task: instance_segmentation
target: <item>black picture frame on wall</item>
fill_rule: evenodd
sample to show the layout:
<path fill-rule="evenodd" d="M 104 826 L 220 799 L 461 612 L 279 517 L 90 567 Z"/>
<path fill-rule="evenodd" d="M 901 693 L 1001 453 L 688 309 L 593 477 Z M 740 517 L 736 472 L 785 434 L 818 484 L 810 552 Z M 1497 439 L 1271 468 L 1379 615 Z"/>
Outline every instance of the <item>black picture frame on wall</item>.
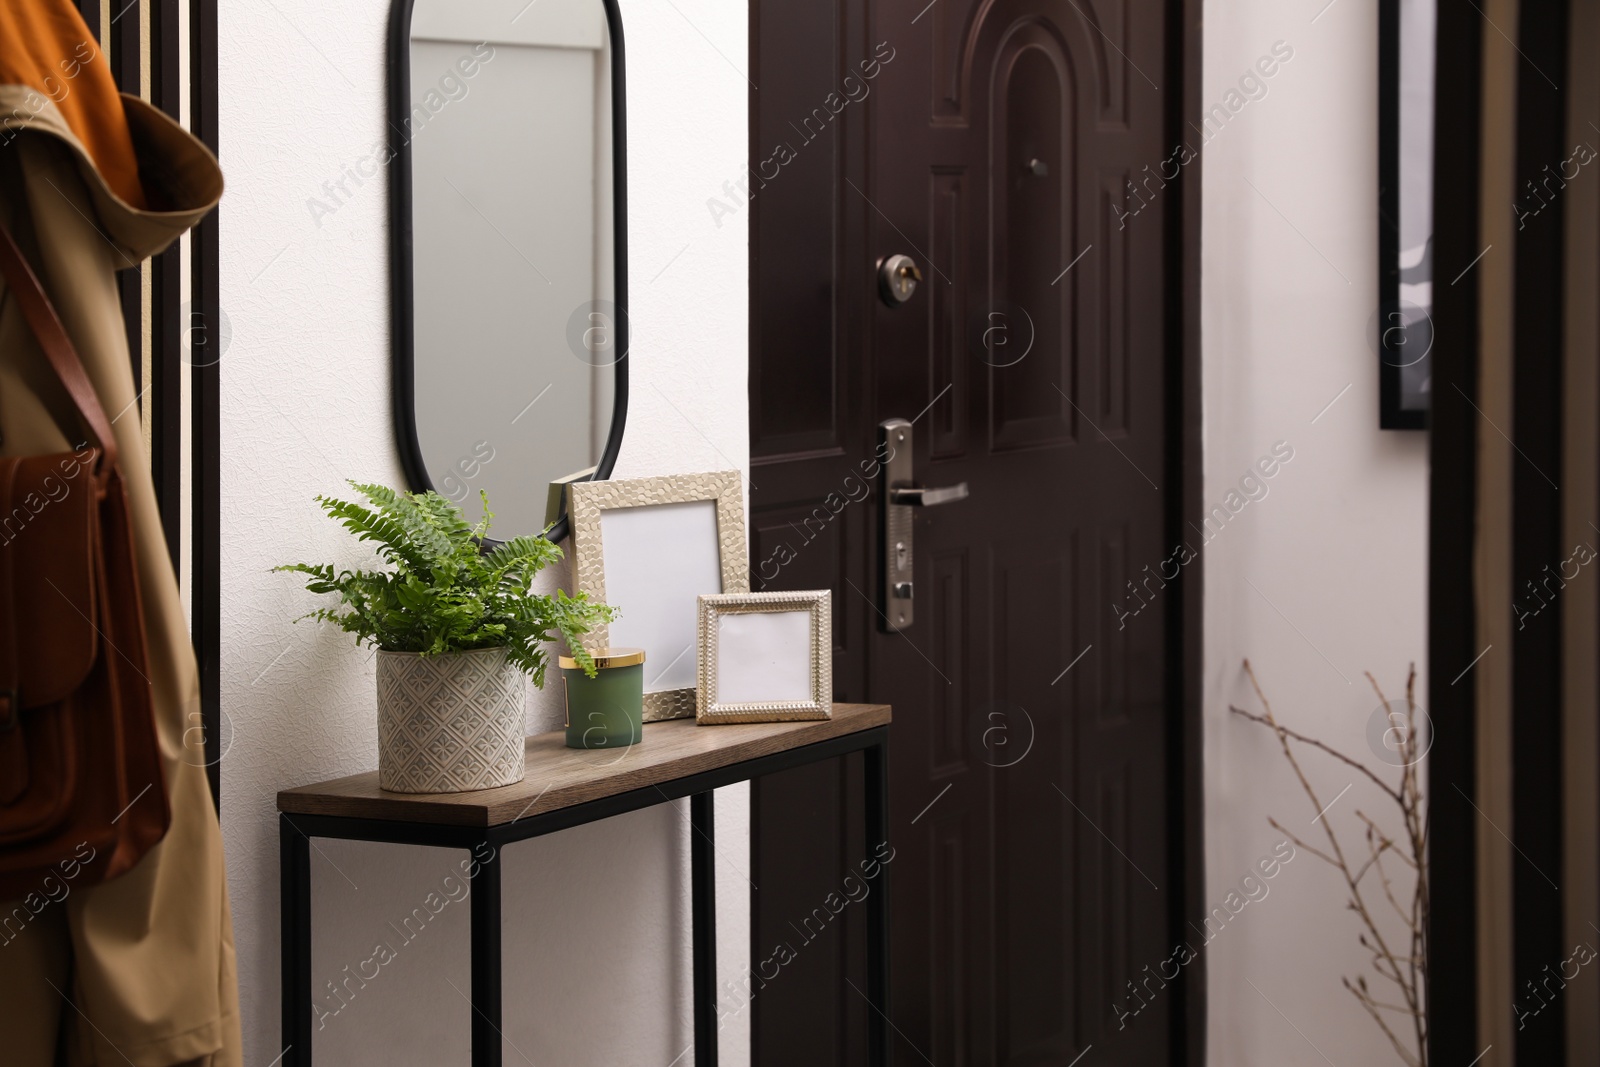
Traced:
<path fill-rule="evenodd" d="M 412 490 L 419 492 L 435 489 L 422 454 L 416 418 L 413 258 L 413 169 L 407 123 L 411 112 L 410 83 L 411 24 L 415 0 L 392 0 L 388 34 L 388 92 L 387 143 L 389 148 L 392 382 L 391 394 L 397 446 L 403 471 Z M 612 417 L 603 451 L 589 480 L 608 480 L 615 466 L 625 428 L 629 395 L 629 360 L 627 186 L 625 51 L 622 22 L 617 0 L 595 0 L 604 5 L 611 53 L 614 305 L 613 335 L 616 343 Z M 570 525 L 563 500 L 559 517 L 545 535 L 553 542 L 569 536 Z"/>
<path fill-rule="evenodd" d="M 1432 181 L 1436 0 L 1379 0 L 1379 103 L 1378 132 L 1379 208 L 1377 309 L 1368 330 L 1379 361 L 1381 429 L 1426 429 L 1431 405 L 1433 327 L 1432 316 Z"/>

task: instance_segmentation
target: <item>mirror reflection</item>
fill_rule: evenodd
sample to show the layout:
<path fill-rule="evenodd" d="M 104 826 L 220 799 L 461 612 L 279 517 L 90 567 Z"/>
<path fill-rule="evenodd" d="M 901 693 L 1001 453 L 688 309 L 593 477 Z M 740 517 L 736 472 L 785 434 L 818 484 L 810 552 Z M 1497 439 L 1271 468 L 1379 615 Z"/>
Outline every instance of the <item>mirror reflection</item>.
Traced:
<path fill-rule="evenodd" d="M 432 487 L 476 515 L 478 490 L 488 491 L 498 540 L 545 528 L 550 484 L 601 464 L 612 422 L 619 346 L 613 329 L 615 275 L 611 41 L 602 0 L 513 0 L 462 5 L 448 0 L 416 0 L 409 36 L 411 196 L 411 273 L 415 426 L 420 458 Z"/>

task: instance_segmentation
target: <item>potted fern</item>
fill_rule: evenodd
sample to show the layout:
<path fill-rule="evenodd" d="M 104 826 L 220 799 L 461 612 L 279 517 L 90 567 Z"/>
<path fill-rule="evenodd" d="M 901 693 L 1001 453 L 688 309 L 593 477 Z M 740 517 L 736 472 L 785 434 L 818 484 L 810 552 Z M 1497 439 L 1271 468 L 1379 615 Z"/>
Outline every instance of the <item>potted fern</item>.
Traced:
<path fill-rule="evenodd" d="M 434 492 L 404 493 L 379 485 L 350 483 L 366 504 L 318 496 L 320 507 L 363 541 L 374 541 L 385 568 L 342 571 L 329 564 L 289 564 L 274 569 L 307 575 L 308 591 L 339 596 L 340 606 L 321 608 L 303 617 L 332 623 L 377 650 L 379 778 L 382 789 L 412 793 L 459 792 L 511 784 L 523 779 L 523 676 L 542 689 L 548 659 L 544 644 L 560 635 L 590 677 L 596 668 L 580 637 L 597 624 L 614 618 L 614 609 L 558 590 L 552 597 L 529 592 L 531 577 L 561 556 L 560 548 L 544 537 L 520 536 L 483 550 L 493 516 L 482 493 L 483 518 L 471 525 L 458 506 Z"/>

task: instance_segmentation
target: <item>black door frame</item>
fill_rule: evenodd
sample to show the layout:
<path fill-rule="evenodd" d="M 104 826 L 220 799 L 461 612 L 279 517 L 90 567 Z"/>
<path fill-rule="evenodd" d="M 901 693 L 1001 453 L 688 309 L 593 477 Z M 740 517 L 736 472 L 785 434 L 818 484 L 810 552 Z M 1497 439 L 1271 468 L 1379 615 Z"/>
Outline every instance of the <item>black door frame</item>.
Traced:
<path fill-rule="evenodd" d="M 1439 6 L 1434 177 L 1435 270 L 1460 282 L 1436 289 L 1429 544 L 1429 714 L 1436 728 L 1429 754 L 1429 877 L 1437 888 L 1430 896 L 1428 1023 L 1430 1055 L 1434 1063 L 1469 1062 L 1517 1014 L 1512 1053 L 1520 1063 L 1573 1063 L 1588 1050 L 1570 1043 L 1566 1016 L 1586 1010 L 1571 992 L 1542 1002 L 1534 985 L 1566 951 L 1567 894 L 1584 892 L 1568 880 L 1566 837 L 1593 825 L 1593 810 L 1568 807 L 1566 717 L 1587 714 L 1583 694 L 1568 695 L 1562 657 L 1592 655 L 1593 620 L 1542 609 L 1550 561 L 1564 558 L 1563 521 L 1588 490 L 1589 465 L 1566 439 L 1569 360 L 1594 358 L 1570 346 L 1592 343 L 1582 331 L 1568 337 L 1564 302 L 1587 300 L 1566 254 L 1566 242 L 1591 239 L 1571 193 L 1545 201 L 1536 194 L 1570 145 L 1568 125 L 1584 106 L 1571 90 L 1583 5 L 1558 0 L 1522 10 L 1514 29 L 1516 106 L 1500 115 L 1482 103 L 1496 35 L 1472 7 Z M 1480 441 L 1499 442 L 1479 401 L 1509 374 L 1513 460 L 1508 486 L 1495 481 L 1480 455 Z M 1480 197 L 1496 176 L 1484 160 L 1509 151 L 1522 215 L 1507 247 Z M 1495 845 L 1479 848 L 1483 827 L 1507 827 L 1512 856 L 1505 884 L 1492 875 Z M 1509 693 L 1481 690 L 1479 661 L 1490 655 L 1509 662 Z M 1515 998 L 1504 1020 L 1485 1013 L 1483 996 L 1506 976 Z M 1491 239 L 1494 257 L 1512 256 L 1508 276 L 1489 280 L 1477 265 Z M 1509 647 L 1484 642 L 1483 620 L 1516 620 Z M 1504 513 L 1505 529 L 1486 536 L 1482 516 Z M 1510 350 L 1499 348 L 1493 330 L 1509 323 Z M 1510 750 L 1497 748 L 1499 726 L 1510 726 Z M 1524 1026 L 1522 1004 L 1537 1005 L 1537 1022 Z M 1486 328 L 1481 317 L 1485 306 L 1496 316 Z"/>
<path fill-rule="evenodd" d="M 1169 937 L 1180 941 L 1192 924 L 1203 923 L 1205 912 L 1205 811 L 1203 725 L 1203 568 L 1187 567 L 1171 585 L 1175 608 L 1167 617 L 1168 707 L 1177 713 L 1168 717 L 1167 766 L 1182 777 L 1168 793 L 1169 870 L 1181 873 L 1180 890 L 1171 895 Z M 1167 520 L 1168 543 L 1183 544 L 1190 527 L 1204 519 L 1203 482 L 1201 307 L 1201 248 L 1202 167 L 1190 164 L 1179 175 L 1175 210 L 1166 214 L 1166 370 L 1168 417 L 1176 432 L 1168 434 L 1167 478 L 1181 489 Z M 1168 143 L 1185 144 L 1190 130 L 1202 125 L 1203 0 L 1167 0 L 1167 85 L 1180 87 L 1179 99 L 1167 108 Z M 1181 981 L 1173 983 L 1174 1003 L 1170 1063 L 1176 1067 L 1206 1063 L 1208 964 L 1203 954 L 1182 970 Z"/>

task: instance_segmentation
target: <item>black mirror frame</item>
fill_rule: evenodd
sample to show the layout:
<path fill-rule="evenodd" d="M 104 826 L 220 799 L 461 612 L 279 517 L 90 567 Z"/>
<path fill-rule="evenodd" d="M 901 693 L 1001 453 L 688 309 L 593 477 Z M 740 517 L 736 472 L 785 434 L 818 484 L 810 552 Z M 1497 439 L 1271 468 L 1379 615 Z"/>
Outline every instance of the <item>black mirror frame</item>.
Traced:
<path fill-rule="evenodd" d="M 392 403 L 397 443 L 402 467 L 413 492 L 434 489 L 421 453 L 415 415 L 412 169 L 407 123 L 410 113 L 410 33 L 414 0 L 394 0 L 391 8 L 388 45 L 388 129 L 390 209 L 391 336 L 393 354 Z M 626 101 L 623 27 L 617 0 L 603 0 L 610 38 L 612 107 L 612 126 L 615 338 L 617 343 L 612 418 L 604 448 L 591 480 L 608 480 L 620 449 L 627 416 L 629 334 L 628 309 Z M 567 538 L 571 526 L 563 503 L 561 514 L 545 534 L 552 542 Z"/>

